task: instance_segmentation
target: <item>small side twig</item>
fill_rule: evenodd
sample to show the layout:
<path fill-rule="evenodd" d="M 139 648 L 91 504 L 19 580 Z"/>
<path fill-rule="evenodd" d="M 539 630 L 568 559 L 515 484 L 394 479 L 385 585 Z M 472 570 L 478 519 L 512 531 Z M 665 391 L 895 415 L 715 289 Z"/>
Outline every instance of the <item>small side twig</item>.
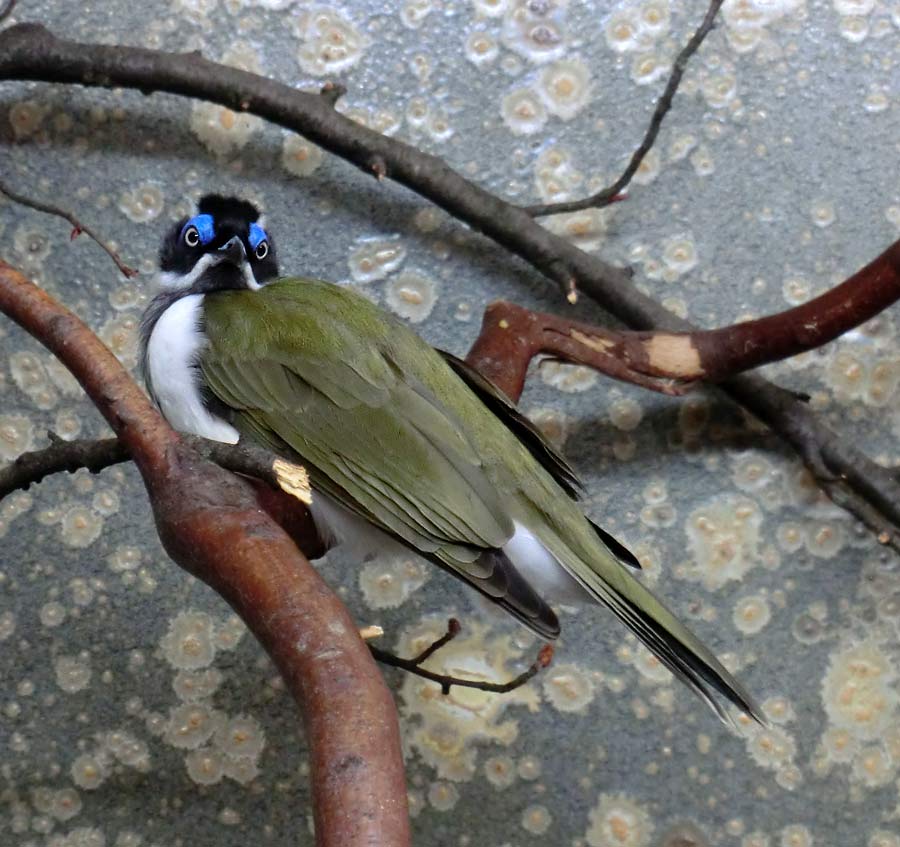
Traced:
<path fill-rule="evenodd" d="M 82 233 L 86 235 L 105 251 L 122 274 L 129 279 L 139 274 L 138 270 L 129 266 L 123 261 L 115 250 L 91 228 L 84 224 L 72 213 L 57 206 L 33 199 L 22 194 L 9 187 L 6 183 L 0 180 L 0 193 L 19 205 L 64 219 L 72 225 L 71 239 L 75 238 Z M 11 6 L 6 10 L 7 14 L 11 10 Z M 4 14 L 0 14 L 1 21 Z"/>
<path fill-rule="evenodd" d="M 333 107 L 334 107 L 339 99 L 346 94 L 347 89 L 343 84 L 335 82 L 327 81 L 321 88 L 319 93 L 323 100 Z"/>
<path fill-rule="evenodd" d="M 572 201 L 527 206 L 523 209 L 533 217 L 537 217 L 583 210 L 589 208 L 600 208 L 622 199 L 622 192 L 630 182 L 648 153 L 654 145 L 664 119 L 671 107 L 688 62 L 711 30 L 724 0 L 711 0 L 704 19 L 691 38 L 677 56 L 665 88 L 658 101 L 643 139 L 633 154 L 627 166 L 617 180 L 607 187 L 588 197 Z"/>
<path fill-rule="evenodd" d="M 443 695 L 448 695 L 453 686 L 469 688 L 496 693 L 507 693 L 523 685 L 551 663 L 553 655 L 553 647 L 549 643 L 543 646 L 531 666 L 522 673 L 505 683 L 494 683 L 468 679 L 442 674 L 427 670 L 421 666 L 426 660 L 456 637 L 461 630 L 461 624 L 455 619 L 450 618 L 446 633 L 435 641 L 416 656 L 410 659 L 400 657 L 372 645 L 368 645 L 373 656 L 377 661 L 439 684 Z"/>

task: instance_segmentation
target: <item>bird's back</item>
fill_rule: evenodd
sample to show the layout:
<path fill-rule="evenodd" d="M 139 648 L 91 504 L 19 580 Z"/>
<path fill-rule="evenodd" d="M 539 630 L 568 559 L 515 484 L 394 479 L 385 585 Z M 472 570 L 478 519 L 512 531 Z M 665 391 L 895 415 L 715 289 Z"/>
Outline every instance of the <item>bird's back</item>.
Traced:
<path fill-rule="evenodd" d="M 227 291 L 207 296 L 204 311 L 209 344 L 200 364 L 213 391 L 222 401 L 241 411 L 237 428 L 276 449 L 287 444 L 313 466 L 313 476 L 330 496 L 349 497 L 360 514 L 473 581 L 484 564 L 474 551 L 517 548 L 509 544 L 523 527 L 582 590 L 611 609 L 668 666 L 724 718 L 724 713 L 711 695 L 710 687 L 752 715 L 758 716 L 750 698 L 703 644 L 627 571 L 575 501 L 513 427 L 508 426 L 432 347 L 396 318 L 351 289 L 313 280 L 284 278 L 257 291 Z"/>

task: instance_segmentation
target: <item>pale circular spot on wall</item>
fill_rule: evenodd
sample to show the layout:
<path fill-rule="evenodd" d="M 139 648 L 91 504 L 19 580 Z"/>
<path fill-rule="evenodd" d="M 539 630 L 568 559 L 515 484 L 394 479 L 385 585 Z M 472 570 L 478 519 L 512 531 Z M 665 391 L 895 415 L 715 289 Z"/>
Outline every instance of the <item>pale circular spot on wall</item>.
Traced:
<path fill-rule="evenodd" d="M 893 685 L 896 675 L 890 659 L 874 641 L 869 640 L 855 646 L 839 650 L 831 655 L 829 666 L 822 683 L 822 698 L 825 709 L 832 723 L 837 727 L 850 730 L 862 739 L 875 739 L 885 729 L 896 709 L 898 701 L 897 693 Z"/>
<path fill-rule="evenodd" d="M 201 785 L 210 785 L 218 783 L 223 778 L 223 756 L 216 751 L 207 749 L 193 750 L 185 758 L 185 763 L 188 775 L 195 782 Z"/>
<path fill-rule="evenodd" d="M 390 279 L 386 287 L 386 303 L 392 311 L 413 323 L 418 323 L 426 319 L 430 314 L 437 299 L 437 285 L 433 278 L 419 271 L 407 270 Z"/>
<path fill-rule="evenodd" d="M 371 608 L 377 610 L 399 607 L 417 590 L 426 582 L 428 574 L 422 564 L 413 558 L 403 557 L 380 558 L 363 566 L 359 575 L 359 585 L 366 603 Z"/>
<path fill-rule="evenodd" d="M 52 601 L 43 605 L 39 611 L 39 618 L 43 626 L 50 628 L 55 628 L 64 622 L 66 618 L 66 609 L 62 604 L 56 601 Z"/>
<path fill-rule="evenodd" d="M 299 12 L 295 19 L 294 26 L 300 44 L 297 54 L 297 60 L 302 70 L 313 75 L 322 76 L 347 70 L 361 59 L 370 41 L 342 12 L 330 7 L 316 5 Z"/>
<path fill-rule="evenodd" d="M 281 162 L 285 170 L 296 177 L 307 177 L 314 173 L 324 161 L 324 153 L 319 147 L 298 134 L 290 134 L 284 138 L 282 145 Z"/>
<path fill-rule="evenodd" d="M 538 78 L 537 90 L 550 113 L 559 117 L 563 120 L 570 120 L 576 116 L 588 102 L 590 96 L 591 80 L 589 68 L 581 58 L 573 58 L 557 62 L 542 70 Z"/>
<path fill-rule="evenodd" d="M 427 796 L 429 804 L 438 811 L 448 811 L 454 808 L 459 799 L 459 790 L 451 783 L 440 781 L 432 784 L 429 788 Z"/>
<path fill-rule="evenodd" d="M 173 681 L 173 688 L 177 696 L 183 701 L 190 703 L 195 703 L 212 697 L 221 685 L 223 678 L 221 672 L 214 668 L 207 668 L 199 671 L 190 671 L 182 670 L 177 673 Z"/>
<path fill-rule="evenodd" d="M 11 415 L 5 414 L 0 416 L 0 460 L 11 461 L 23 453 L 32 449 L 33 445 L 33 425 L 31 420 L 21 415 Z"/>
<path fill-rule="evenodd" d="M 528 807 L 522 812 L 521 821 L 522 828 L 534 835 L 543 835 L 550 829 L 553 819 L 548 809 L 542 805 L 533 805 Z"/>
<path fill-rule="evenodd" d="M 626 8 L 615 12 L 606 19 L 604 26 L 604 33 L 608 46 L 616 52 L 623 53 L 635 50 L 642 42 L 640 33 L 641 27 L 640 19 L 634 8 Z"/>
<path fill-rule="evenodd" d="M 360 239 L 352 250 L 348 260 L 351 275 L 355 282 L 364 284 L 383 279 L 400 268 L 406 256 L 406 249 L 397 237 L 390 238 L 370 238 Z"/>
<path fill-rule="evenodd" d="M 588 674 L 574 663 L 566 663 L 552 666 L 542 677 L 542 685 L 545 697 L 558 711 L 569 713 L 584 713 L 594 698 L 594 686 Z"/>
<path fill-rule="evenodd" d="M 541 762 L 536 756 L 530 755 L 526 755 L 520 759 L 517 768 L 517 772 L 520 778 L 527 781 L 534 781 L 540 778 L 543 770 Z"/>
<path fill-rule="evenodd" d="M 577 393 L 586 391 L 597 382 L 597 372 L 587 367 L 548 360 L 541 360 L 539 371 L 542 381 L 546 384 L 566 393 Z"/>
<path fill-rule="evenodd" d="M 225 717 L 222 713 L 203 704 L 197 703 L 188 703 L 173 707 L 170 711 L 164 737 L 167 743 L 179 749 L 197 749 L 211 738 L 225 724 Z"/>
<path fill-rule="evenodd" d="M 664 57 L 656 53 L 642 53 L 633 58 L 630 74 L 632 81 L 636 84 L 642 86 L 650 85 L 667 77 L 671 66 L 670 62 Z"/>
<path fill-rule="evenodd" d="M 759 560 L 760 529 L 762 524 L 762 515 L 758 505 L 753 501 L 746 498 L 727 495 L 715 499 L 696 509 L 689 515 L 685 527 L 693 560 L 693 577 L 700 579 L 711 591 L 720 588 L 730 581 L 743 579 L 746 574 Z"/>
<path fill-rule="evenodd" d="M 643 410 L 640 404 L 634 399 L 630 397 L 626 397 L 617 400 L 612 403 L 609 409 L 610 421 L 615 428 L 621 431 L 629 432 L 635 430 L 640 424 L 643 418 Z"/>
<path fill-rule="evenodd" d="M 9 109 L 8 118 L 13 134 L 16 140 L 26 139 L 35 134 L 41 126 L 50 109 L 47 105 L 29 99 L 14 103 Z"/>
<path fill-rule="evenodd" d="M 501 116 L 504 122 L 514 135 L 533 135 L 542 129 L 547 119 L 547 110 L 539 94 L 532 88 L 523 87 L 514 89 L 505 96 L 501 103 Z"/>
<path fill-rule="evenodd" d="M 467 35 L 464 45 L 464 56 L 477 67 L 486 66 L 495 60 L 499 53 L 499 43 L 492 32 L 479 28 L 472 31 Z"/>
<path fill-rule="evenodd" d="M 562 56 L 566 46 L 566 0 L 510 0 L 512 7 L 509 14 L 504 16 L 502 34 L 503 41 L 506 46 L 527 60 L 536 63 L 546 62 Z"/>
<path fill-rule="evenodd" d="M 63 516 L 61 524 L 61 535 L 63 542 L 67 546 L 80 549 L 88 547 L 98 539 L 102 531 L 104 521 L 103 517 L 88 507 L 78 505 L 67 510 Z"/>
<path fill-rule="evenodd" d="M 771 608 L 766 598 L 761 595 L 752 595 L 739 600 L 735 605 L 732 619 L 736 628 L 745 635 L 753 635 L 762 631 L 771 619 Z"/>
<path fill-rule="evenodd" d="M 589 812 L 590 826 L 585 834 L 586 842 L 592 847 L 608 847 L 612 845 L 619 847 L 648 847 L 654 828 L 652 821 L 645 807 L 624 794 L 601 794 L 596 805 Z"/>
<path fill-rule="evenodd" d="M 167 661 L 176 668 L 189 670 L 209 666 L 215 655 L 215 645 L 213 641 L 213 624 L 211 619 L 206 613 L 185 611 L 180 613 L 170 621 L 168 630 L 161 640 L 160 645 Z"/>
<path fill-rule="evenodd" d="M 485 777 L 490 784 L 496 788 L 500 789 L 507 788 L 515 782 L 517 775 L 515 763 L 511 757 L 506 755 L 499 755 L 491 757 L 485 761 L 484 766 Z"/>
<path fill-rule="evenodd" d="M 124 192 L 119 196 L 118 209 L 134 223 L 146 223 L 159 217 L 164 207 L 164 196 L 161 188 L 155 184 L 146 182 Z"/>
<path fill-rule="evenodd" d="M 252 136 L 262 125 L 259 118 L 244 112 L 235 112 L 221 105 L 207 102 L 195 102 L 191 108 L 190 128 L 199 141 L 212 153 L 218 157 L 225 158 L 235 155 L 244 148 Z"/>
<path fill-rule="evenodd" d="M 91 677 L 91 671 L 88 653 L 83 653 L 78 656 L 58 656 L 54 662 L 54 668 L 57 685 L 67 693 L 77 693 L 88 687 Z"/>
<path fill-rule="evenodd" d="M 833 203 L 829 200 L 821 199 L 814 202 L 810 210 L 812 221 L 817 227 L 823 228 L 828 226 L 834 222 L 836 215 Z"/>
<path fill-rule="evenodd" d="M 229 756 L 238 757 L 256 758 L 260 755 L 266 744 L 265 733 L 257 720 L 250 716 L 240 716 L 232 718 L 217 730 L 216 737 L 216 746 Z"/>

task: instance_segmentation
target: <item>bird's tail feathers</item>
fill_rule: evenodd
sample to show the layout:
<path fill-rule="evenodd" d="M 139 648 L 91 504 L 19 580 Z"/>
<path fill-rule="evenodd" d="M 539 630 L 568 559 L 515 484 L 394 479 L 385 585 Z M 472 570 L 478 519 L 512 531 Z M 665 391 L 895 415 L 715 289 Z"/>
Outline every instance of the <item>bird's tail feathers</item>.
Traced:
<path fill-rule="evenodd" d="M 570 570 L 578 581 L 595 597 L 610 609 L 671 672 L 699 696 L 726 725 L 736 727 L 734 722 L 719 696 L 762 725 L 767 725 L 765 717 L 748 692 L 724 667 L 712 653 L 658 598 L 616 563 L 615 569 L 607 577 L 593 568 L 589 568 L 579 561 L 579 567 Z"/>

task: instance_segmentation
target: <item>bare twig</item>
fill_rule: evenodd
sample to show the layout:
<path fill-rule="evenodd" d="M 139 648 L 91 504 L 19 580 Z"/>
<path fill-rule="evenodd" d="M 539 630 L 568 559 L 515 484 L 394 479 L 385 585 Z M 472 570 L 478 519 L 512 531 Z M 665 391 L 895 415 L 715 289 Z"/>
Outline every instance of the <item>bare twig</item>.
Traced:
<path fill-rule="evenodd" d="M 413 658 L 405 659 L 371 645 L 369 649 L 377 661 L 439 684 L 444 695 L 448 694 L 453 686 L 471 688 L 487 692 L 506 693 L 524 685 L 540 671 L 551 663 L 553 655 L 553 645 L 546 644 L 540 650 L 535 660 L 527 670 L 505 683 L 494 683 L 468 679 L 434 672 L 421 667 L 424 662 L 457 636 L 462 628 L 456 619 L 450 618 L 446 633 Z"/>
<path fill-rule="evenodd" d="M 101 247 L 108 255 L 122 274 L 128 279 L 139 274 L 138 270 L 125 264 L 116 251 L 92 229 L 83 223 L 72 213 L 54 205 L 33 199 L 22 194 L 9 187 L 5 182 L 0 181 L 0 193 L 19 205 L 44 213 L 59 217 L 71 224 L 72 228 L 70 236 L 71 240 L 83 233 Z"/>
<path fill-rule="evenodd" d="M 40 482 L 50 475 L 63 472 L 72 473 L 83 468 L 94 474 L 119 463 L 130 461 L 131 456 L 117 438 L 94 440 L 88 439 L 65 441 L 49 432 L 52 444 L 48 447 L 22 454 L 5 466 L 0 467 L 0 500 L 17 490 L 26 490 L 32 485 Z"/>
<path fill-rule="evenodd" d="M 457 636 L 461 630 L 461 623 L 455 618 L 450 618 L 448 624 L 446 633 L 423 650 L 416 656 L 409 661 L 416 665 L 420 665 Z"/>
<path fill-rule="evenodd" d="M 316 842 L 320 847 L 362 847 L 374 844 L 409 845 L 409 829 L 405 784 L 396 711 L 391 695 L 346 610 L 291 540 L 263 509 L 252 485 L 201 457 L 167 425 L 114 356 L 78 318 L 9 266 L 0 262 L 0 309 L 49 348 L 73 372 L 141 471 L 152 505 L 157 528 L 166 550 L 178 564 L 216 589 L 232 606 L 271 655 L 300 707 L 309 739 Z"/>
<path fill-rule="evenodd" d="M 621 192 L 625 189 L 654 145 L 664 119 L 671 107 L 688 62 L 711 30 L 724 0 L 711 0 L 703 21 L 676 58 L 665 88 L 658 101 L 643 139 L 633 154 L 626 168 L 615 182 L 592 195 L 578 200 L 527 206 L 524 211 L 535 217 L 578 211 L 594 207 L 599 208 L 623 199 Z"/>

